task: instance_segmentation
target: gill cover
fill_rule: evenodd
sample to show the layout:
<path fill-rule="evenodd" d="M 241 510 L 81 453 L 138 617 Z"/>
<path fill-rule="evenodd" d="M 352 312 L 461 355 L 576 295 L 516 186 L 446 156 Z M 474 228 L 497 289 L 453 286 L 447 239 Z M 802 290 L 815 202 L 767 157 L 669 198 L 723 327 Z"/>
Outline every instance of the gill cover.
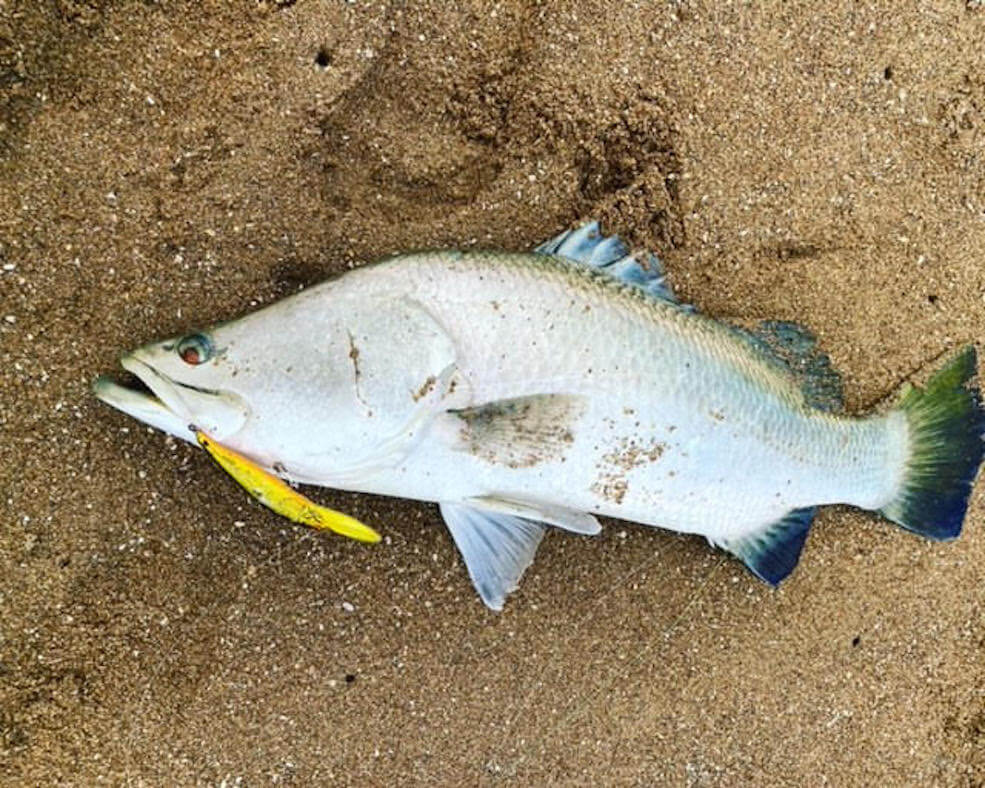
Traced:
<path fill-rule="evenodd" d="M 412 450 L 423 430 L 437 413 L 465 402 L 468 396 L 467 387 L 456 365 L 456 349 L 449 335 L 424 306 L 412 298 L 403 297 L 396 299 L 354 299 L 339 310 L 339 324 L 347 339 L 348 391 L 337 392 L 333 401 L 338 410 L 333 416 L 333 431 L 344 460 L 330 481 L 341 483 L 365 476 L 379 469 L 396 465 Z"/>

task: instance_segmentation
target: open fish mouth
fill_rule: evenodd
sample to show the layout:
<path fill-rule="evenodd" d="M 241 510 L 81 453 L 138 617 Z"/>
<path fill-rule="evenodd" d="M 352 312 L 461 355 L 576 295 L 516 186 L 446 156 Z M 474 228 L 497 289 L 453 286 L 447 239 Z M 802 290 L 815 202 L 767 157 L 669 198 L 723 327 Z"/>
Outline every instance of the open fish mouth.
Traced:
<path fill-rule="evenodd" d="M 194 432 L 189 429 L 190 425 L 171 410 L 147 387 L 140 382 L 134 385 L 121 384 L 107 375 L 102 375 L 94 381 L 92 388 L 96 397 L 107 404 L 147 424 L 191 443 L 195 442 Z"/>
<path fill-rule="evenodd" d="M 203 430 L 217 439 L 233 434 L 246 422 L 249 412 L 241 398 L 231 393 L 214 391 L 174 381 L 133 354 L 122 356 L 121 366 L 133 376 L 129 381 L 121 382 L 105 375 L 98 377 L 92 387 L 94 395 L 103 402 L 149 425 L 190 443 L 196 444 L 195 430 Z"/>

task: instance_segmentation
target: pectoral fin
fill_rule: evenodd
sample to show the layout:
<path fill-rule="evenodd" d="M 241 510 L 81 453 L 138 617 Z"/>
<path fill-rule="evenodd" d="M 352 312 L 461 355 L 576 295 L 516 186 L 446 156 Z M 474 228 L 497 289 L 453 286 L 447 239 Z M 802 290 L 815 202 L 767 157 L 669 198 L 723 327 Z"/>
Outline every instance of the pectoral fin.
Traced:
<path fill-rule="evenodd" d="M 224 470 L 255 498 L 273 511 L 295 522 L 321 529 L 326 529 L 359 541 L 374 543 L 380 541 L 380 534 L 351 517 L 315 503 L 245 457 L 232 450 L 217 443 L 200 431 L 195 434 L 198 442 Z"/>
<path fill-rule="evenodd" d="M 533 560 L 537 548 L 546 530 L 546 525 L 512 515 L 458 503 L 442 502 L 440 511 L 463 558 L 470 577 L 483 602 L 492 610 L 501 610 L 507 595 L 517 588 L 520 577 Z"/>
<path fill-rule="evenodd" d="M 586 408 L 585 400 L 579 396 L 560 394 L 542 394 L 494 401 L 463 409 L 449 410 L 447 414 L 456 429 L 457 448 L 468 452 L 489 463 L 516 469 L 532 467 L 542 463 L 561 460 L 573 443 L 578 421 Z"/>

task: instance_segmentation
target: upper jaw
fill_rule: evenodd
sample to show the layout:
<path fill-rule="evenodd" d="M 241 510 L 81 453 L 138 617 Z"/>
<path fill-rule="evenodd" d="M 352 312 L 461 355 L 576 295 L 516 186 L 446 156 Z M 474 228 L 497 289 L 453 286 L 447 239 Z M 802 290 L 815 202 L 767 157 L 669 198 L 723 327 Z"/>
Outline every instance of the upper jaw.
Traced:
<path fill-rule="evenodd" d="M 249 415 L 249 410 L 240 397 L 230 392 L 217 392 L 191 387 L 172 380 L 138 357 L 138 351 L 121 357 L 121 366 L 138 377 L 152 391 L 153 395 L 125 387 L 105 377 L 97 378 L 93 385 L 93 392 L 97 398 L 145 423 L 191 443 L 196 443 L 195 432 L 201 430 L 218 440 L 233 434 L 244 425 Z"/>
<path fill-rule="evenodd" d="M 151 365 L 138 357 L 139 350 L 122 356 L 120 360 L 121 367 L 135 375 L 149 388 L 162 404 L 172 412 L 175 416 L 183 421 L 187 430 L 193 423 L 191 411 L 181 395 L 180 390 L 180 385 L 158 371 Z"/>

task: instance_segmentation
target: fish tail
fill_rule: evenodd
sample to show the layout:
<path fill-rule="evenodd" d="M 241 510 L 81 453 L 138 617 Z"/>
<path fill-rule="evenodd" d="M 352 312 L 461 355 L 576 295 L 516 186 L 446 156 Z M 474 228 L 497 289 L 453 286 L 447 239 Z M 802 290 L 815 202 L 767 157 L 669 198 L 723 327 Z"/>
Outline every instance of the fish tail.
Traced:
<path fill-rule="evenodd" d="M 971 491 L 985 452 L 985 418 L 980 391 L 972 380 L 977 371 L 977 355 L 974 346 L 969 345 L 960 351 L 921 388 L 905 383 L 897 396 L 895 410 L 903 412 L 907 420 L 909 453 L 899 491 L 895 498 L 880 510 L 881 514 L 905 528 L 933 540 L 952 540 L 960 534 Z"/>

